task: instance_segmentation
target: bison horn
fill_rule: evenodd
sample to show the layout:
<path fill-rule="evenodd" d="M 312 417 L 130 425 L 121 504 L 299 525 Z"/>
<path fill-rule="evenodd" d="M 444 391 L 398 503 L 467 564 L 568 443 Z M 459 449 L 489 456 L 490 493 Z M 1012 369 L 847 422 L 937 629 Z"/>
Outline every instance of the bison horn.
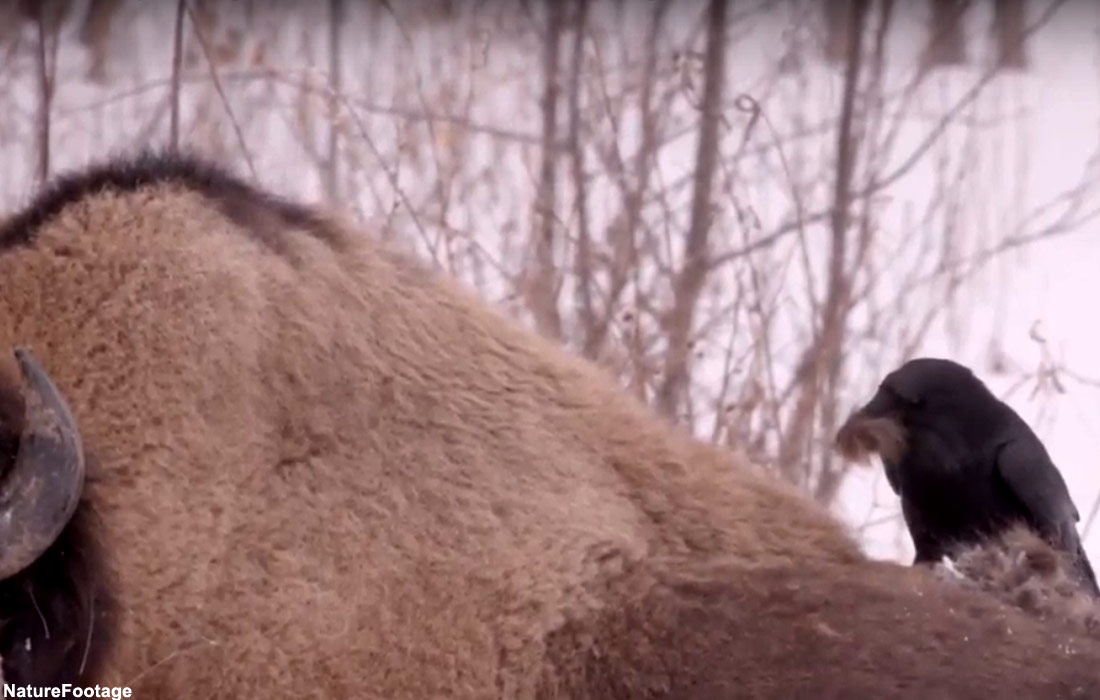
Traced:
<path fill-rule="evenodd" d="M 14 354 L 22 375 L 25 388 L 25 418 L 16 458 L 12 467 L 0 483 L 0 580 L 7 579 L 28 567 L 51 546 L 71 519 L 82 493 L 85 474 L 85 464 L 81 438 L 74 417 L 61 393 L 26 349 L 15 349 Z"/>

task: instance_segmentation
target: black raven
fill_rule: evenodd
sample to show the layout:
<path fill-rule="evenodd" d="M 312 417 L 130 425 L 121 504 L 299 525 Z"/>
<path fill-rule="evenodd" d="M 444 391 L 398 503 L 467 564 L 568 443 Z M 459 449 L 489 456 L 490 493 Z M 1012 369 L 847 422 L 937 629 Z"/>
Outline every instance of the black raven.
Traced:
<path fill-rule="evenodd" d="M 889 484 L 901 500 L 902 512 L 917 552 L 913 564 L 934 563 L 966 546 L 1000 533 L 1017 523 L 1025 524 L 1056 547 L 1067 552 L 1084 587 L 1100 599 L 1100 589 L 1075 527 L 1080 518 L 1065 482 L 1039 438 L 1013 409 L 998 399 L 968 367 L 946 359 L 920 358 L 909 361 L 886 376 L 872 399 L 852 415 L 836 434 L 836 446 L 850 459 L 878 452 Z"/>

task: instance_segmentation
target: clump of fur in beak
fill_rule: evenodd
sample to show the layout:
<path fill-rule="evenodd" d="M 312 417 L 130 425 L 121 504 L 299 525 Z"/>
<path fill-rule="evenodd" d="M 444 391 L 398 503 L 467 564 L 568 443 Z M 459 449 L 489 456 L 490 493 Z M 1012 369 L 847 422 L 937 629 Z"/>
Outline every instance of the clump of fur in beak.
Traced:
<path fill-rule="evenodd" d="M 894 418 L 887 416 L 869 416 L 862 412 L 853 412 L 835 435 L 834 447 L 839 454 L 848 460 L 869 463 L 870 454 L 879 454 L 884 460 L 897 461 L 904 452 L 906 444 L 906 431 Z"/>

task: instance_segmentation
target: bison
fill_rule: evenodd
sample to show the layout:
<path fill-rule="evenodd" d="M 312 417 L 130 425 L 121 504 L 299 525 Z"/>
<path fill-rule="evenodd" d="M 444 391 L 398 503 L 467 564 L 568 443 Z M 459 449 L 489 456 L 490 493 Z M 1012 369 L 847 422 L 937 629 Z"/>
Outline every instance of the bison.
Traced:
<path fill-rule="evenodd" d="M 836 518 L 795 489 L 656 416 L 600 369 L 507 319 L 456 283 L 374 242 L 338 214 L 282 200 L 199 157 L 144 153 L 109 160 L 58 178 L 0 225 L 0 647 L 5 681 L 13 686 L 126 686 L 139 698 L 786 698 L 1100 698 L 1100 642 L 1055 619 L 1041 621 L 973 587 L 947 584 L 930 571 L 870 560 Z"/>

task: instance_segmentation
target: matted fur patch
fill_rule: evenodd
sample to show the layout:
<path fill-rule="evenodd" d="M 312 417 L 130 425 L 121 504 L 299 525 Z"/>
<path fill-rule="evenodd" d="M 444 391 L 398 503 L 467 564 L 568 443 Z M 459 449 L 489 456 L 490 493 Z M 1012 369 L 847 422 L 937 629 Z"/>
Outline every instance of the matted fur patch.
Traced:
<path fill-rule="evenodd" d="M 1006 531 L 999 537 L 962 549 L 953 562 L 955 572 L 948 571 L 946 565 L 936 564 L 936 571 L 946 580 L 960 581 L 965 585 L 971 585 L 1028 614 L 1043 620 L 1056 620 L 1069 624 L 1096 639 L 1100 639 L 1100 604 L 1085 591 L 1075 577 L 1070 556 L 1055 549 L 1026 527 L 1018 526 Z"/>

